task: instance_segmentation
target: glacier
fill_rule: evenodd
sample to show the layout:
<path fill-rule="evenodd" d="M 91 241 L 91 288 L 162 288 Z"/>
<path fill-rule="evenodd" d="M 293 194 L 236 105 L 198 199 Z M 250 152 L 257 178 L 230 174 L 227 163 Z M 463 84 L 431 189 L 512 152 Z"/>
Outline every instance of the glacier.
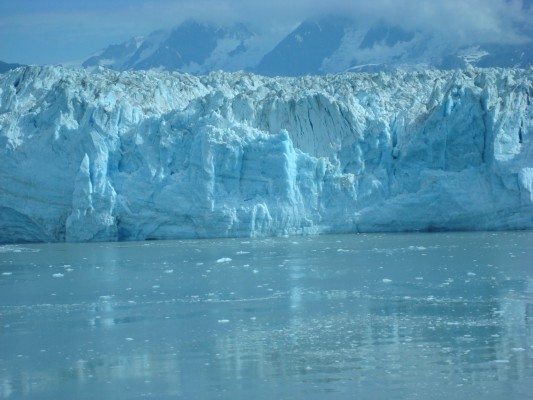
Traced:
<path fill-rule="evenodd" d="M 0 75 L 0 242 L 102 241 L 318 234 L 322 233 L 457 230 L 503 230 L 533 229 L 533 69 L 485 69 L 406 71 L 283 78 L 269 78 L 242 72 L 215 72 L 202 76 L 156 71 L 116 72 L 100 68 L 93 71 L 55 67 L 24 67 Z"/>

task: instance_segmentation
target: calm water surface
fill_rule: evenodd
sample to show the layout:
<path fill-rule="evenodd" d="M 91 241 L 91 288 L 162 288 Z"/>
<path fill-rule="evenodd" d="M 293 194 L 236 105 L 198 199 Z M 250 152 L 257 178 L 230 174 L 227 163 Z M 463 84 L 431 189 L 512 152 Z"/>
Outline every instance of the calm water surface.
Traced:
<path fill-rule="evenodd" d="M 445 399 L 531 399 L 533 391 L 533 232 L 493 233 L 353 235 L 265 239 L 246 239 L 128 243 L 60 244 L 0 246 L 0 399 Z"/>

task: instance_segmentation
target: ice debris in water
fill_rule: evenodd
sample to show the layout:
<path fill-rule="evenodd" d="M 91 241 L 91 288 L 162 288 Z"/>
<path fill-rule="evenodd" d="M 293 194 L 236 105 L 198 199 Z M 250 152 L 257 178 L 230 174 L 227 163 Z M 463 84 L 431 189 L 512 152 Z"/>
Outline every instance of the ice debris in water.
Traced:
<path fill-rule="evenodd" d="M 64 274 L 60 273 L 54 273 L 52 276 L 55 278 L 60 278 L 64 277 Z"/>
<path fill-rule="evenodd" d="M 413 251 L 419 251 L 426 250 L 427 248 L 423 246 L 410 246 L 409 245 L 408 250 Z"/>
<path fill-rule="evenodd" d="M 222 257 L 224 258 L 220 258 L 215 262 L 220 263 L 225 263 L 233 261 L 231 260 L 233 259 L 226 257 Z"/>

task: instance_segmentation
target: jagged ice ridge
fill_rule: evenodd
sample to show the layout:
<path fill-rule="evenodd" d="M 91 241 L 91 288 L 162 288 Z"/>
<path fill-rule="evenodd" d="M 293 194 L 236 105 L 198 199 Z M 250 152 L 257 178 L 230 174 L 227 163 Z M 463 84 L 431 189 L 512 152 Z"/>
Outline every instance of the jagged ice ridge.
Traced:
<path fill-rule="evenodd" d="M 213 73 L 200 77 L 162 72 L 127 72 L 71 70 L 57 67 L 26 67 L 0 75 L 0 242 L 45 241 L 99 241 L 310 234 L 333 232 L 357 232 L 437 230 L 533 229 L 533 70 L 505 69 L 354 74 L 293 78 L 267 78 L 247 73 Z"/>

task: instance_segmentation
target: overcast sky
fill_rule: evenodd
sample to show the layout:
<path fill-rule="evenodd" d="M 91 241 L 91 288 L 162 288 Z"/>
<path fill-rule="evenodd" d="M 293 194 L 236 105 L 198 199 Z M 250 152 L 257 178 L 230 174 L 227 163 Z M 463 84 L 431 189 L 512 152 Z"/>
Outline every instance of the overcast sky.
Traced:
<path fill-rule="evenodd" d="M 0 0 L 0 60 L 30 64 L 49 64 L 83 61 L 94 52 L 111 44 L 119 43 L 134 36 L 147 34 L 154 30 L 173 27 L 186 19 L 192 18 L 221 23 L 244 22 L 260 33 L 273 32 L 278 35 L 287 31 L 305 18 L 328 13 L 339 13 L 352 16 L 362 22 L 380 19 L 406 28 L 427 30 L 456 41 L 484 40 L 488 41 L 513 42 L 524 40 L 515 30 L 521 24 L 532 24 L 533 14 L 522 9 L 522 0 L 255 0 Z"/>

